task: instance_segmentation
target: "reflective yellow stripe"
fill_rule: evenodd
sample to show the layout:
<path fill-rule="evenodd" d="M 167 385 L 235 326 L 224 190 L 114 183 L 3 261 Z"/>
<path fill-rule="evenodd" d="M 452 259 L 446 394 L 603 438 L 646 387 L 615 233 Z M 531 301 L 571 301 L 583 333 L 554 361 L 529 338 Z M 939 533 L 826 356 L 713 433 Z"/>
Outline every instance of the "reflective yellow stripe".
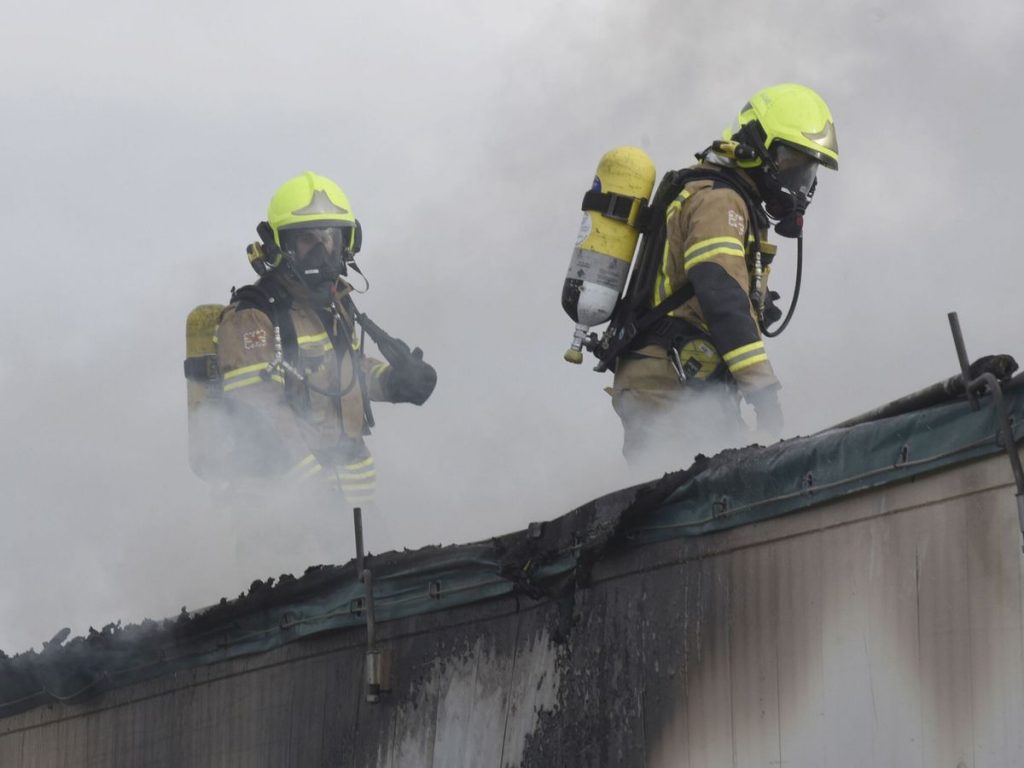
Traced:
<path fill-rule="evenodd" d="M 667 265 L 669 260 L 670 246 L 669 242 L 666 240 L 663 253 L 663 265 L 660 273 L 662 277 L 660 281 L 656 281 L 655 290 L 655 294 L 653 303 L 655 307 L 667 298 L 672 292 L 672 288 Z"/>
<path fill-rule="evenodd" d="M 255 372 L 258 372 L 264 370 L 268 367 L 268 364 L 264 362 L 231 370 L 224 374 L 224 379 L 227 380 Z"/>
<path fill-rule="evenodd" d="M 374 464 L 374 460 L 372 456 L 370 456 L 365 459 L 360 461 L 345 465 L 344 466 L 344 470 L 356 470 L 371 466 Z"/>
<path fill-rule="evenodd" d="M 757 349 L 763 349 L 764 345 L 763 341 L 757 341 L 732 350 L 724 354 L 722 357 L 727 362 Z"/>
<path fill-rule="evenodd" d="M 227 392 L 262 382 L 266 378 L 264 374 L 270 367 L 268 363 L 259 363 L 231 370 L 223 375 L 224 382 L 223 391 Z M 284 377 L 276 371 L 269 376 L 269 380 L 284 385 Z"/>
<path fill-rule="evenodd" d="M 764 350 L 764 345 L 763 341 L 758 341 L 732 350 L 723 355 L 722 357 L 729 367 L 730 372 L 735 373 L 760 362 L 764 362 L 768 360 L 768 356 Z"/>
<path fill-rule="evenodd" d="M 319 347 L 325 352 L 332 350 L 333 346 L 326 332 L 320 332 L 322 333 L 306 336 L 297 337 L 297 343 L 300 348 L 304 349 L 315 348 Z"/>
<path fill-rule="evenodd" d="M 376 486 L 376 482 L 366 483 L 355 483 L 351 484 L 342 482 L 342 489 L 347 493 L 350 491 L 370 491 L 374 490 Z"/>
<path fill-rule="evenodd" d="M 222 389 L 225 392 L 236 390 L 247 386 L 259 383 L 263 380 L 258 376 L 252 376 L 254 377 L 224 385 Z"/>
<path fill-rule="evenodd" d="M 729 365 L 730 372 L 735 373 L 755 364 L 761 362 L 765 362 L 769 359 L 766 353 L 762 353 L 760 354 L 734 364 Z"/>
<path fill-rule="evenodd" d="M 286 474 L 291 480 L 301 482 L 305 481 L 322 471 L 322 467 L 316 459 L 315 455 L 308 454 L 288 470 Z"/>
<path fill-rule="evenodd" d="M 669 206 L 666 212 L 666 221 L 678 213 L 681 208 L 683 203 L 690 197 L 691 193 L 684 190 L 677 197 Z"/>
<path fill-rule="evenodd" d="M 371 455 L 366 458 L 346 465 L 338 470 L 338 480 L 346 499 L 351 503 L 355 504 L 373 501 L 376 487 L 376 470 L 374 466 L 374 460 Z"/>
<path fill-rule="evenodd" d="M 375 379 L 381 377 L 384 373 L 390 366 L 386 363 L 376 363 L 371 369 L 371 377 Z"/>
<path fill-rule="evenodd" d="M 368 471 L 360 473 L 341 472 L 340 475 L 343 481 L 350 480 L 357 480 L 376 477 L 376 469 L 372 469 Z"/>
<path fill-rule="evenodd" d="M 238 378 L 223 385 L 222 391 L 228 392 L 252 385 L 260 383 L 265 380 L 263 373 L 267 368 L 266 363 L 255 367 L 259 369 L 258 371 L 250 371 L 246 376 Z M 284 384 L 284 378 L 278 373 L 274 373 L 268 378 L 272 381 L 280 384 Z M 225 381 L 230 378 L 238 377 L 238 372 L 246 369 L 237 369 L 230 372 L 224 376 Z"/>
<path fill-rule="evenodd" d="M 311 454 L 307 454 L 307 455 L 297 462 L 289 471 L 292 472 L 297 472 L 312 463 L 316 461 L 315 455 Z"/>
<path fill-rule="evenodd" d="M 663 250 L 662 264 L 659 273 L 661 279 L 655 281 L 653 304 L 655 307 L 663 301 L 673 292 L 669 274 L 669 266 L 670 246 L 667 238 Z M 681 210 L 682 204 L 692 195 L 684 189 L 670 205 L 666 213 L 666 223 Z"/>
<path fill-rule="evenodd" d="M 683 256 L 684 270 L 688 272 L 694 266 L 720 255 L 745 258 L 745 251 L 742 243 L 738 238 L 730 237 L 718 237 L 701 241 L 688 248 Z"/>

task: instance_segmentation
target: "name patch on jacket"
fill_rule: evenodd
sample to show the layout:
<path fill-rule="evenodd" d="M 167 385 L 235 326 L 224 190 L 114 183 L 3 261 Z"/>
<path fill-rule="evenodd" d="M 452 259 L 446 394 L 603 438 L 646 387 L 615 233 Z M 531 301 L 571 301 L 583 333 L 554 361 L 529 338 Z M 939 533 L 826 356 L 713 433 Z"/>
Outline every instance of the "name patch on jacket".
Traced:
<path fill-rule="evenodd" d="M 244 349 L 249 350 L 267 346 L 267 334 L 265 329 L 257 329 L 248 331 L 243 334 L 243 343 Z"/>
<path fill-rule="evenodd" d="M 743 215 L 734 210 L 730 209 L 728 213 L 728 225 L 738 231 L 742 235 L 745 228 L 745 219 Z"/>

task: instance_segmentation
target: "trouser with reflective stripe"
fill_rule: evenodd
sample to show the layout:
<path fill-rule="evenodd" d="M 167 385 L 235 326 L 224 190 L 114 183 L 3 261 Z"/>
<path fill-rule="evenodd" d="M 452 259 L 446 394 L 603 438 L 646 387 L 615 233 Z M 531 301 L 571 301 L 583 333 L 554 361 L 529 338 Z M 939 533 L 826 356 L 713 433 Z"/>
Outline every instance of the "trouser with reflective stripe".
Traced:
<path fill-rule="evenodd" d="M 741 417 L 738 398 L 733 387 L 727 384 L 706 382 L 682 384 L 672 363 L 667 356 L 663 357 L 640 356 L 620 359 L 617 364 L 614 386 L 609 388 L 613 406 L 622 423 L 624 432 L 623 454 L 631 467 L 648 472 L 671 471 L 688 467 L 697 453 L 711 455 L 725 448 L 746 445 L 749 441 L 749 429 Z"/>
<path fill-rule="evenodd" d="M 337 465 L 332 469 L 338 486 L 350 506 L 365 506 L 373 502 L 375 497 L 377 475 L 372 454 L 344 464 Z"/>

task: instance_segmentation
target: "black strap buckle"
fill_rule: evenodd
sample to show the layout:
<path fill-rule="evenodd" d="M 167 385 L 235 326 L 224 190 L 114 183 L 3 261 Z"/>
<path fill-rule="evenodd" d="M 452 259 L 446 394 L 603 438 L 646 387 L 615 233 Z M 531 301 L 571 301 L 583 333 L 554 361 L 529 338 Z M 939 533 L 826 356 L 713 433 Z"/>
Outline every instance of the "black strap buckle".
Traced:
<path fill-rule="evenodd" d="M 628 223 L 633 205 L 637 198 L 608 192 L 599 192 L 593 189 L 587 191 L 584 195 L 581 207 L 582 211 L 593 211 L 612 219 Z"/>
<path fill-rule="evenodd" d="M 219 369 L 216 356 L 210 354 L 197 357 L 189 357 L 184 360 L 184 373 L 187 380 L 207 382 L 216 380 L 220 378 Z"/>

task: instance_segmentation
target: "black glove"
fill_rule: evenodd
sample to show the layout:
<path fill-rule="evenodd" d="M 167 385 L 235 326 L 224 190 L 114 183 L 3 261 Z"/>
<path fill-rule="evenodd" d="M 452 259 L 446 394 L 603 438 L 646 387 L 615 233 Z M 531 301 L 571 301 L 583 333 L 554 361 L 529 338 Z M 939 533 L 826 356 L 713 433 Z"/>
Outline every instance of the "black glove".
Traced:
<path fill-rule="evenodd" d="M 775 438 L 780 438 L 783 427 L 783 416 L 778 397 L 778 387 L 772 386 L 745 396 L 747 400 L 755 410 L 757 421 L 757 430 Z"/>
<path fill-rule="evenodd" d="M 395 355 L 391 363 L 392 369 L 389 376 L 389 393 L 393 402 L 408 402 L 421 406 L 429 397 L 435 388 L 437 379 L 436 370 L 429 364 L 423 361 L 423 351 L 418 347 L 401 356 Z"/>
<path fill-rule="evenodd" d="M 778 321 L 782 316 L 782 310 L 775 304 L 775 300 L 780 299 L 780 294 L 775 291 L 769 291 L 765 298 L 763 312 L 764 325 L 768 326 Z"/>

